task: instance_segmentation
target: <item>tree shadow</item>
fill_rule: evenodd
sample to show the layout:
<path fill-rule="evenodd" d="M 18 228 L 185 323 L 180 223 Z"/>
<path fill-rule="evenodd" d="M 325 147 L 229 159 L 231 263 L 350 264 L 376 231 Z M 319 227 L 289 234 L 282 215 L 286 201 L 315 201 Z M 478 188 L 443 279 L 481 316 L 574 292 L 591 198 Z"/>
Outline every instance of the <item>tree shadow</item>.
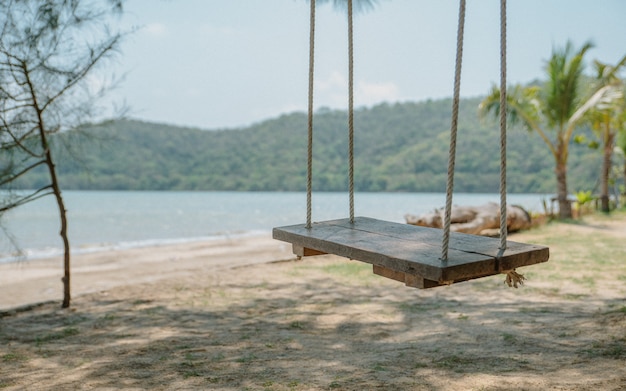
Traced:
<path fill-rule="evenodd" d="M 101 294 L 76 299 L 76 309 L 69 314 L 53 305 L 3 318 L 0 330 L 1 385 L 24 384 L 25 378 L 34 387 L 44 385 L 50 389 L 90 388 L 311 390 L 316 389 L 351 390 L 364 389 L 407 390 L 449 390 L 465 378 L 479 375 L 504 379 L 498 384 L 505 388 L 541 389 L 532 379 L 566 372 L 587 380 L 588 387 L 601 372 L 626 383 L 626 375 L 613 372 L 626 358 L 626 339 L 623 335 L 626 318 L 623 301 L 606 302 L 606 309 L 595 310 L 581 309 L 577 301 L 491 296 L 474 291 L 465 297 L 461 288 L 426 293 L 397 287 L 389 290 L 389 285 L 373 286 L 342 285 L 333 280 L 313 279 L 287 284 L 265 282 L 254 285 L 245 282 L 228 284 L 202 294 L 173 291 L 170 300 L 152 300 L 148 291 L 132 301 Z M 559 378 L 554 383 L 568 386 L 568 379 Z M 225 301 L 220 295 L 232 296 Z"/>

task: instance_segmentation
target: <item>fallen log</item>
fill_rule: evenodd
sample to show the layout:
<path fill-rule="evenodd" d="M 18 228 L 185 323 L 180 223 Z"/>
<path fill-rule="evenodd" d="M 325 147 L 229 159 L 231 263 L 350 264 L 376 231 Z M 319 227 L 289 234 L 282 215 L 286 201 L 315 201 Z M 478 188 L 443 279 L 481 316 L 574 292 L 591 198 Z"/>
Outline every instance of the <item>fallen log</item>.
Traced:
<path fill-rule="evenodd" d="M 484 205 L 478 206 L 461 206 L 453 205 L 451 212 L 451 231 L 488 236 L 496 236 L 499 234 L 500 222 L 500 206 L 496 203 L 491 202 Z M 520 206 L 515 205 L 507 206 L 507 232 L 514 232 L 532 227 L 531 226 L 531 218 L 528 212 Z M 443 223 L 445 216 L 445 210 L 443 208 L 418 216 L 407 214 L 405 216 L 406 223 L 414 225 L 437 228 L 443 228 Z"/>

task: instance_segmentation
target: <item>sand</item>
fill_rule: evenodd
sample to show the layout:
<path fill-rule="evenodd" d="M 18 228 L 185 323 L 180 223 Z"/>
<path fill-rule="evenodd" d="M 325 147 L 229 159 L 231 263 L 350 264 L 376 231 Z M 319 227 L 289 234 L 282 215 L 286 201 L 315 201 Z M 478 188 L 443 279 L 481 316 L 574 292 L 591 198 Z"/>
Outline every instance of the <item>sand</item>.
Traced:
<path fill-rule="evenodd" d="M 612 218 L 588 216 L 581 222 L 552 224 L 514 236 L 510 240 L 550 245 L 551 259 L 548 263 L 518 270 L 528 276 L 527 284 L 518 289 L 507 288 L 501 275 L 429 290 L 417 290 L 371 274 L 371 266 L 333 256 L 318 256 L 295 262 L 288 245 L 265 236 L 77 255 L 73 259 L 73 298 L 71 310 L 61 310 L 61 259 L 53 259 L 0 265 L 0 389 L 6 390 L 196 390 L 626 390 L 626 214 Z M 38 302 L 44 303 L 27 311 L 16 312 L 9 309 Z"/>
<path fill-rule="evenodd" d="M 72 256 L 71 284 L 73 296 L 109 290 L 120 286 L 141 284 L 174 278 L 182 278 L 199 273 L 211 273 L 221 270 L 292 259 L 291 246 L 286 243 L 275 241 L 268 235 L 229 239 L 218 239 L 208 241 L 82 254 Z M 63 262 L 61 257 L 57 259 L 46 259 L 0 264 L 0 310 L 43 301 L 62 300 L 62 291 L 61 282 Z"/>

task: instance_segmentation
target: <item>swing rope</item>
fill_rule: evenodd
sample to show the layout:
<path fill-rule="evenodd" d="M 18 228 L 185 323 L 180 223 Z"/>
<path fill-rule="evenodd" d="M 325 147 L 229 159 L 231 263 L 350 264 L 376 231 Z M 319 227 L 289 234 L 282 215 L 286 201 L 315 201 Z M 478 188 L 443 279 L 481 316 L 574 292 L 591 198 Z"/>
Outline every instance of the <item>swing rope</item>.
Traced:
<path fill-rule="evenodd" d="M 501 13 L 500 60 L 501 65 L 500 90 L 500 155 L 501 159 L 500 164 L 500 250 L 504 251 L 507 247 L 507 204 L 506 159 L 507 141 L 506 130 L 507 132 L 506 120 L 507 108 L 506 110 L 507 100 L 506 90 L 507 86 L 507 44 L 506 39 L 507 35 L 506 0 L 501 0 Z"/>
<path fill-rule="evenodd" d="M 353 44 L 353 0 L 348 0 L 348 26 L 349 74 L 349 100 L 348 117 L 349 139 L 349 208 L 350 222 L 354 225 L 354 87 L 354 67 Z"/>
<path fill-rule="evenodd" d="M 447 262 L 448 258 L 450 234 L 452 199 L 453 195 L 457 132 L 460 95 L 460 86 L 462 66 L 463 44 L 466 4 L 465 0 L 460 0 L 459 11 L 459 16 L 457 36 L 457 44 L 455 73 L 453 103 L 450 137 L 450 144 L 448 164 L 448 172 L 446 192 L 446 200 L 444 224 L 444 232 L 442 246 L 442 254 L 441 258 L 442 262 Z"/>
<path fill-rule="evenodd" d="M 310 33 L 308 113 L 307 200 L 307 224 L 273 228 L 273 237 L 293 244 L 295 253 L 299 256 L 322 254 L 334 254 L 359 260 L 374 265 L 374 273 L 396 280 L 403 281 L 406 285 L 419 288 L 430 288 L 500 273 L 506 273 L 506 284 L 516 287 L 523 283 L 524 277 L 515 272 L 515 268 L 547 261 L 549 257 L 549 248 L 540 246 L 519 244 L 514 250 L 506 254 L 506 98 L 506 0 L 501 0 L 501 99 L 500 103 L 501 165 L 500 190 L 501 202 L 501 246 L 496 256 L 491 239 L 469 238 L 454 252 L 461 254 L 483 255 L 480 259 L 459 259 L 459 264 L 450 269 L 447 264 L 450 236 L 451 214 L 457 138 L 466 0 L 460 0 L 453 105 L 446 199 L 446 217 L 441 258 L 435 261 L 429 251 L 423 252 L 420 245 L 406 252 L 407 237 L 417 234 L 417 239 L 431 243 L 437 233 L 431 230 L 422 230 L 404 225 L 367 218 L 354 218 L 354 145 L 353 10 L 353 0 L 346 0 L 348 5 L 349 97 L 348 123 L 349 131 L 349 162 L 350 226 L 346 225 L 347 219 L 319 222 L 319 229 L 312 230 L 313 123 L 315 20 L 316 0 L 310 0 Z M 485 274 L 484 266 L 492 266 L 495 257 L 497 267 Z M 357 222 L 368 229 L 354 229 Z M 357 247 L 359 257 L 355 256 Z M 391 236 L 389 230 L 395 232 Z"/>
<path fill-rule="evenodd" d="M 349 173 L 348 177 L 349 197 L 349 211 L 350 221 L 353 225 L 355 216 L 354 197 L 354 80 L 353 17 L 353 0 L 347 0 L 348 12 L 348 63 L 349 67 L 348 71 L 349 75 L 348 98 L 348 145 Z M 306 227 L 311 229 L 312 223 L 312 177 L 313 155 L 313 100 L 314 78 L 314 55 L 315 33 L 315 0 L 311 0 L 310 18 L 309 67 L 308 106 L 308 136 L 307 159 L 307 220 Z"/>
<path fill-rule="evenodd" d="M 307 159 L 307 203 L 306 207 L 307 211 L 307 219 L 306 228 L 311 228 L 312 224 L 312 177 L 313 155 L 313 106 L 314 74 L 314 55 L 315 33 L 315 12 L 316 4 L 315 0 L 310 0 L 310 20 L 309 61 L 309 74 L 308 97 L 308 136 Z"/>
<path fill-rule="evenodd" d="M 501 65 L 500 92 L 500 154 L 501 158 L 500 167 L 500 209 L 500 254 L 507 250 L 507 191 L 506 164 L 507 136 L 506 134 L 507 128 L 506 120 L 507 110 L 507 23 L 506 0 L 501 0 L 501 46 L 501 51 L 500 55 Z M 519 285 L 523 285 L 525 278 L 523 275 L 518 273 L 514 270 L 508 270 L 503 272 L 506 276 L 505 282 L 508 286 L 517 288 Z"/>
<path fill-rule="evenodd" d="M 441 258 L 441 262 L 447 262 L 448 258 L 451 226 L 451 217 L 454 181 L 459 110 L 460 102 L 460 91 L 466 6 L 466 0 L 460 0 L 459 9 L 454 88 L 450 136 L 450 142 L 443 237 Z M 502 254 L 506 249 L 507 235 L 506 164 L 506 54 L 506 0 L 501 0 L 500 26 L 501 30 L 500 49 L 501 70 L 500 79 L 500 231 L 500 250 Z M 348 12 L 348 61 L 349 70 L 348 124 L 349 138 L 348 142 L 349 176 L 349 205 L 350 223 L 354 224 L 355 219 L 354 214 L 354 82 L 353 27 L 353 0 L 347 0 Z M 315 19 L 316 0 L 310 0 L 310 18 L 308 116 L 307 180 L 307 219 L 306 228 L 312 228 L 312 180 L 313 158 L 313 107 L 314 73 Z M 516 287 L 524 282 L 524 276 L 512 270 L 504 271 L 507 276 L 505 282 L 510 286 Z"/>
<path fill-rule="evenodd" d="M 444 225 L 441 262 L 447 262 L 448 258 L 451 222 L 452 197 L 453 193 L 458 123 L 458 117 L 460 97 L 460 83 L 462 67 L 463 43 L 465 18 L 466 0 L 460 0 L 459 13 L 455 75 L 452 115 L 450 137 L 450 144 Z M 500 255 L 507 250 L 507 209 L 506 158 L 507 140 L 506 133 L 507 95 L 506 97 L 507 71 L 506 67 L 507 63 L 506 41 L 507 35 L 506 0 L 501 0 L 500 25 L 500 63 L 501 67 L 500 78 L 500 187 Z M 525 277 L 514 270 L 503 271 L 506 276 L 505 282 L 508 286 L 516 288 L 524 283 Z"/>

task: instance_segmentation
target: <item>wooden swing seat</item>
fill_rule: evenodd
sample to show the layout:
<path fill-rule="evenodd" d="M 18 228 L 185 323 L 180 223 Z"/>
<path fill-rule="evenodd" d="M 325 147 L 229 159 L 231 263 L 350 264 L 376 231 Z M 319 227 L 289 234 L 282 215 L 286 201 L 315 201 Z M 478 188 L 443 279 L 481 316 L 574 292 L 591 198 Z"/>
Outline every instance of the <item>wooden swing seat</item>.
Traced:
<path fill-rule="evenodd" d="M 430 288 L 498 274 L 520 267 L 545 262 L 549 259 L 549 247 L 507 241 L 507 249 L 503 251 L 499 249 L 500 239 L 452 232 L 450 236 L 448 260 L 441 262 L 441 246 L 443 230 L 384 221 L 363 217 L 355 217 L 353 225 L 348 218 L 314 223 L 310 229 L 304 224 L 273 228 L 273 238 L 279 240 L 292 243 L 294 254 L 301 256 L 332 254 L 372 264 L 374 273 L 389 278 L 402 282 L 411 287 L 420 288 Z"/>

